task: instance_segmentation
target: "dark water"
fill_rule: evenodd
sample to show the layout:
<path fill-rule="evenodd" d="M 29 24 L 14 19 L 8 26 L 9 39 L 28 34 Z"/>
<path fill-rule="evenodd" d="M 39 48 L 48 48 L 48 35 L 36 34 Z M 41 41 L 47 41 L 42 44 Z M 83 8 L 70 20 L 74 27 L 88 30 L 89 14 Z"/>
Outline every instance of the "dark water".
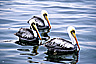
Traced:
<path fill-rule="evenodd" d="M 28 64 L 32 63 L 39 64 L 52 64 L 54 63 L 59 64 L 63 63 L 70 64 L 75 64 L 77 61 L 77 64 L 96 64 L 96 0 L 41 0 L 43 1 L 39 0 L 0 0 L 0 64 Z M 67 27 L 71 25 L 76 27 L 76 31 L 81 50 L 80 51 L 77 55 L 76 59 L 73 53 L 73 55 L 59 55 L 60 58 L 55 59 L 53 58 L 57 55 L 48 55 L 46 54 L 47 50 L 44 46 L 25 46 L 18 44 L 14 43 L 17 41 L 18 41 L 18 37 L 17 37 L 13 34 L 18 31 L 18 29 L 22 27 L 27 27 L 28 29 L 29 25 L 26 22 L 34 15 L 40 15 L 41 10 L 47 10 L 49 14 L 49 18 L 52 26 L 52 28 L 49 34 L 50 38 L 57 37 L 64 38 L 70 40 L 68 36 L 67 31 L 66 32 Z M 61 58 L 70 58 L 71 56 L 73 60 L 61 60 L 59 59 Z M 76 60 L 73 59 L 75 58 Z M 37 52 L 36 50 L 37 48 Z"/>

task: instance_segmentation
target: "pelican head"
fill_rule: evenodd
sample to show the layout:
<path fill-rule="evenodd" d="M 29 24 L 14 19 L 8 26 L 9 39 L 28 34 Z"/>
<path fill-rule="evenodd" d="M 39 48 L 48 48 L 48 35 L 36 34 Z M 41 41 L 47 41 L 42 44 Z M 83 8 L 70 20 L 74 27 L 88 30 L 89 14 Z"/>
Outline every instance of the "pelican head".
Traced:
<path fill-rule="evenodd" d="M 32 29 L 36 30 L 37 33 L 40 39 L 41 40 L 42 40 L 39 32 L 37 28 L 36 23 L 34 19 L 32 19 L 30 23 L 29 21 L 29 23 Z"/>
<path fill-rule="evenodd" d="M 30 20 L 29 19 L 27 23 L 31 24 L 30 25 L 30 27 L 32 23 L 36 23 L 36 22 L 32 17 Z"/>
<path fill-rule="evenodd" d="M 48 17 L 48 12 L 46 10 L 42 10 L 41 12 L 42 16 L 44 19 L 45 20 L 46 20 L 49 26 L 50 29 L 51 27 Z"/>
<path fill-rule="evenodd" d="M 76 45 L 76 43 L 79 49 L 80 51 L 80 49 L 76 36 L 75 32 L 75 28 L 73 26 L 69 26 L 67 30 L 70 38 L 71 40 L 73 45 Z"/>

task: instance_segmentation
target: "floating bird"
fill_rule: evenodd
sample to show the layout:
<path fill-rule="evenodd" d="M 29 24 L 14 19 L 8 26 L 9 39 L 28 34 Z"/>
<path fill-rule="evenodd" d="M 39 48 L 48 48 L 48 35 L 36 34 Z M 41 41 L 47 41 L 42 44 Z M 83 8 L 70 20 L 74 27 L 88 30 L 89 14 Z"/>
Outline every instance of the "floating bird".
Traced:
<path fill-rule="evenodd" d="M 38 30 L 51 29 L 51 26 L 48 18 L 48 14 L 46 10 L 42 10 L 41 12 L 43 19 L 39 18 L 41 17 L 33 16 L 27 23 L 33 22 L 32 21 L 32 19 L 35 19 Z"/>
<path fill-rule="evenodd" d="M 69 36 L 72 42 L 66 40 L 61 38 L 54 38 L 47 42 L 45 45 L 50 51 L 63 52 L 72 52 L 76 50 L 77 50 L 77 45 L 80 51 L 80 48 L 75 34 L 75 28 L 73 26 L 69 26 L 71 27 L 68 27 L 67 31 L 68 31 Z"/>
<path fill-rule="evenodd" d="M 34 41 L 38 39 L 38 36 L 40 40 L 42 40 L 38 30 L 34 19 L 31 20 L 32 22 L 30 25 L 32 29 L 24 28 L 20 28 L 18 32 L 16 33 L 14 34 L 19 37 L 19 39 L 27 41 Z"/>

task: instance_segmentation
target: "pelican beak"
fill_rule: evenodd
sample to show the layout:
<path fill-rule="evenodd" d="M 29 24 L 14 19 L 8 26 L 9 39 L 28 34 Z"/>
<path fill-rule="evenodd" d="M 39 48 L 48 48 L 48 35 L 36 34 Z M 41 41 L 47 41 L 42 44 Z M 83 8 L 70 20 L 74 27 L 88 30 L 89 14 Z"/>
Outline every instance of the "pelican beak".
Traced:
<path fill-rule="evenodd" d="M 45 16 L 45 18 L 47 21 L 50 28 L 51 30 L 51 26 L 49 20 L 47 16 Z"/>
<path fill-rule="evenodd" d="M 40 39 L 41 40 L 42 40 L 39 32 L 36 26 L 36 25 L 33 24 L 34 27 Z"/>
<path fill-rule="evenodd" d="M 77 35 L 73 32 L 72 34 L 74 37 L 76 41 L 77 45 L 79 49 L 80 51 L 80 49 L 76 36 Z"/>

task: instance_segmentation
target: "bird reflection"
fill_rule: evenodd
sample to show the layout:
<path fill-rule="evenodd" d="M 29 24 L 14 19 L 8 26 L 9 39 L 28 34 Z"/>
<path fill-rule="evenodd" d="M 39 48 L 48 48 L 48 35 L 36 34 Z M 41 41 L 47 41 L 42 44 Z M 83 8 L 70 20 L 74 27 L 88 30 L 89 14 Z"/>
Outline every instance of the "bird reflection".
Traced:
<path fill-rule="evenodd" d="M 50 39 L 50 35 L 49 37 L 48 32 L 47 33 L 45 32 L 46 33 L 41 33 L 42 39 L 43 40 L 47 41 L 48 40 Z"/>
<path fill-rule="evenodd" d="M 37 52 L 37 51 L 39 47 L 40 46 L 33 46 L 33 47 L 32 51 L 31 49 L 22 49 L 24 48 L 20 49 L 18 49 L 16 50 L 23 51 L 25 53 L 20 53 L 20 55 L 27 55 L 34 56 L 40 53 Z M 26 54 L 26 52 L 27 52 L 27 53 Z M 29 52 L 29 53 L 28 54 L 28 52 Z M 30 54 L 30 52 L 31 52 L 31 53 Z"/>
<path fill-rule="evenodd" d="M 19 40 L 20 41 L 16 41 L 15 43 L 22 46 L 32 46 L 32 50 L 28 49 L 23 49 L 23 48 L 21 49 L 17 49 L 17 50 L 22 51 L 29 51 L 30 52 L 31 50 L 31 53 L 26 53 L 28 54 L 24 53 L 19 55 L 35 55 L 39 54 L 37 51 L 37 50 L 39 47 L 39 41 L 35 42 L 37 41 L 33 42 L 28 42 L 30 41 L 27 42 Z"/>
<path fill-rule="evenodd" d="M 20 40 L 15 42 L 15 43 L 19 45 L 26 46 L 30 46 L 39 45 L 39 40 L 37 40 L 33 42 L 34 41 L 30 42 L 32 41 L 26 41 L 18 39 Z"/>
<path fill-rule="evenodd" d="M 44 30 L 40 30 L 38 31 L 42 33 L 46 33 L 50 32 L 50 29 L 45 29 Z"/>
<path fill-rule="evenodd" d="M 40 54 L 37 52 L 37 51 L 39 47 L 40 46 L 34 46 L 33 49 L 32 53 L 34 53 L 34 55 Z"/>
<path fill-rule="evenodd" d="M 32 61 L 32 56 L 35 56 L 39 54 L 39 52 L 37 51 L 39 47 L 39 46 L 38 42 L 34 41 L 36 42 L 30 42 L 20 41 L 21 40 L 15 42 L 15 43 L 22 46 L 28 46 L 32 46 L 31 49 L 29 47 L 27 48 L 23 47 L 25 48 L 19 48 L 16 50 L 21 51 L 23 52 L 19 54 L 22 55 L 26 56 L 27 54 L 28 58 L 28 62 L 31 63 L 37 63 L 39 62 Z"/>
<path fill-rule="evenodd" d="M 47 59 L 45 61 L 55 62 L 60 63 L 65 63 L 65 64 L 67 63 L 70 64 L 68 63 L 75 64 L 79 61 L 78 60 L 79 52 L 78 51 L 73 53 L 67 54 L 69 53 L 66 53 L 62 52 L 64 53 L 59 53 L 50 51 L 46 51 L 48 52 L 44 54 L 48 55 L 44 57 Z"/>

